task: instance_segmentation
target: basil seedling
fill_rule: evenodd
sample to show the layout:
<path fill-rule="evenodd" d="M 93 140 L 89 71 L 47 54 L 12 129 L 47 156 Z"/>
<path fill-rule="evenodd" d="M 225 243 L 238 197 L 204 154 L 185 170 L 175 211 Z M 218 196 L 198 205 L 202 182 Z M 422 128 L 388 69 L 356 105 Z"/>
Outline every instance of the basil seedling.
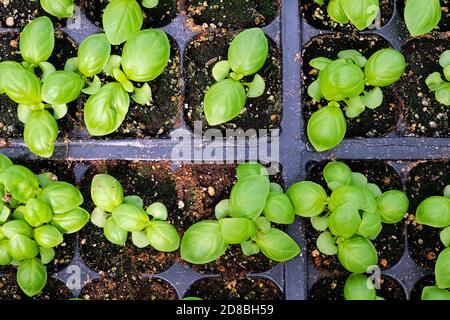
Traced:
<path fill-rule="evenodd" d="M 447 50 L 441 54 L 439 61 L 440 66 L 443 68 L 443 72 L 445 80 L 443 80 L 440 72 L 435 72 L 428 76 L 425 81 L 430 91 L 435 92 L 435 97 L 437 101 L 447 106 L 450 106 L 450 50 Z"/>
<path fill-rule="evenodd" d="M 346 131 L 346 122 L 344 114 L 341 109 L 340 103 L 345 104 L 346 111 L 345 113 L 348 118 L 358 117 L 366 108 L 375 109 L 383 103 L 383 94 L 380 88 L 388 86 L 399 80 L 405 69 L 405 58 L 399 51 L 389 48 L 380 50 L 367 59 L 359 52 L 355 50 L 345 50 L 338 53 L 338 59 L 334 60 L 324 57 L 317 57 L 309 62 L 310 66 L 320 71 L 318 78 L 312 82 L 307 91 L 309 96 L 319 103 L 323 98 L 328 101 L 328 105 L 313 113 L 307 125 L 307 135 L 314 148 L 320 152 L 334 148 L 344 139 Z"/>
<path fill-rule="evenodd" d="M 441 252 L 438 257 L 435 268 L 436 286 L 429 286 L 424 288 L 422 294 L 422 300 L 450 300 L 450 215 L 450 185 L 445 188 L 443 196 L 431 196 L 420 203 L 416 210 L 416 219 L 417 223 L 422 224 L 441 229 L 440 238 L 446 249 Z"/>
<path fill-rule="evenodd" d="M 230 44 L 228 52 L 228 60 L 219 61 L 213 68 L 212 73 L 214 78 L 217 82 L 208 89 L 204 98 L 204 111 L 207 122 L 211 125 L 216 125 L 225 123 L 235 118 L 241 113 L 244 108 L 247 98 L 255 98 L 264 94 L 265 90 L 265 81 L 257 72 L 263 67 L 268 57 L 269 47 L 267 39 L 263 31 L 258 28 L 254 28 L 243 31 L 234 38 Z M 256 74 L 251 82 L 240 81 L 246 77 L 254 74 Z"/>
<path fill-rule="evenodd" d="M 376 289 L 371 279 L 369 279 L 366 275 L 353 273 L 347 279 L 344 286 L 344 296 L 345 300 L 384 300 L 384 299 L 376 295 Z"/>
<path fill-rule="evenodd" d="M 409 31 L 412 36 L 417 36 L 425 34 L 431 31 L 439 24 L 442 14 L 442 10 L 440 0 L 429 0 L 425 1 L 421 0 L 407 0 L 405 6 L 405 13 L 404 11 L 405 21 L 406 25 Z"/>
<path fill-rule="evenodd" d="M 56 17 L 61 18 L 68 18 L 73 16 L 74 12 L 74 0 L 40 0 L 40 4 L 43 9 L 48 13 Z M 35 1 L 37 0 L 33 0 L 31 1 Z"/>
<path fill-rule="evenodd" d="M 51 262 L 55 255 L 55 248 L 63 242 L 63 235 L 78 232 L 89 220 L 89 213 L 80 207 L 84 201 L 80 192 L 72 185 L 68 183 L 57 181 L 57 177 L 50 173 L 46 173 L 36 176 L 28 169 L 22 166 L 14 165 L 11 160 L 0 153 L 0 188 L 1 192 L 0 211 L 0 265 L 11 265 L 18 266 L 17 275 L 17 282 L 24 293 L 30 297 L 39 294 L 45 286 L 47 281 L 47 273 L 45 265 Z"/>
<path fill-rule="evenodd" d="M 161 203 L 156 202 L 152 204 L 145 210 L 143 200 L 137 196 L 130 196 L 124 197 L 124 191 L 119 181 L 113 177 L 105 174 L 95 175 L 92 181 L 91 188 L 91 196 L 96 207 L 91 215 L 91 222 L 104 230 L 104 234 L 109 241 L 117 245 L 125 245 L 130 232 L 132 243 L 139 248 L 144 248 L 150 246 L 159 251 L 166 252 L 171 252 L 178 249 L 180 241 L 179 235 L 174 227 L 166 221 L 168 216 L 167 208 Z"/>
<path fill-rule="evenodd" d="M 298 182 L 290 187 L 287 193 L 294 207 L 295 213 L 303 217 L 309 218 L 313 228 L 320 232 L 316 242 L 319 251 L 327 255 L 337 255 L 340 262 L 344 268 L 351 272 L 360 274 L 367 272 L 369 268 L 377 264 L 378 260 L 377 252 L 371 241 L 376 239 L 382 229 L 382 223 L 392 224 L 401 221 L 407 212 L 410 201 L 402 191 L 392 190 L 382 193 L 379 187 L 374 184 L 368 182 L 366 177 L 360 173 L 354 172 L 345 164 L 341 162 L 329 162 L 324 169 L 323 175 L 328 187 L 332 192 L 329 197 L 326 192 L 320 185 L 309 181 Z"/>
<path fill-rule="evenodd" d="M 294 209 L 288 197 L 278 184 L 270 183 L 266 169 L 261 165 L 256 163 L 240 164 L 237 169 L 238 182 L 232 188 L 230 198 L 222 200 L 215 208 L 216 220 L 201 221 L 191 226 L 183 236 L 180 249 L 182 259 L 193 264 L 202 264 L 212 262 L 224 254 L 230 245 L 240 245 L 244 255 L 254 255 L 261 252 L 270 259 L 277 261 L 286 261 L 292 259 L 300 253 L 300 249 L 294 240 L 281 230 L 273 227 L 271 223 L 284 224 L 290 224 L 294 222 Z"/>
<path fill-rule="evenodd" d="M 356 1 L 352 0 L 328 0 L 327 12 L 331 19 L 337 23 L 342 24 L 346 24 L 350 22 L 352 24 L 359 30 L 363 30 L 370 26 L 378 15 L 380 11 L 379 0 L 360 0 Z M 317 4 L 323 5 L 325 4 L 325 0 L 314 0 Z"/>

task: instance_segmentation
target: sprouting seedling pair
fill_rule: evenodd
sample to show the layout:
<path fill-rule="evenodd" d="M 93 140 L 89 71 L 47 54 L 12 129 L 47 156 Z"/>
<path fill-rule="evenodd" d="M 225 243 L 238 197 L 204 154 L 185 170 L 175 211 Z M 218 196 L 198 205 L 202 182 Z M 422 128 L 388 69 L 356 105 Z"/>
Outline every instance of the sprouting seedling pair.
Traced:
<path fill-rule="evenodd" d="M 276 261 L 286 261 L 292 259 L 300 253 L 300 248 L 292 238 L 284 232 L 272 226 L 272 223 L 283 224 L 293 224 L 295 216 L 292 205 L 279 184 L 270 183 L 266 169 L 261 165 L 256 163 L 240 164 L 237 169 L 238 182 L 233 186 L 229 200 L 225 199 L 218 203 L 215 209 L 216 220 L 208 220 L 199 222 L 191 226 L 183 236 L 180 249 L 182 259 L 193 264 L 202 264 L 212 262 L 224 254 L 230 245 L 240 245 L 244 254 L 250 256 L 261 252 L 267 257 Z"/>
<path fill-rule="evenodd" d="M 168 216 L 167 209 L 164 204 L 157 202 L 153 203 L 144 210 L 144 201 L 138 196 L 124 196 L 123 188 L 119 181 L 113 177 L 105 174 L 95 175 L 92 181 L 91 190 L 91 196 L 96 207 L 91 216 L 91 222 L 97 226 L 103 228 L 106 238 L 112 243 L 118 245 L 124 245 L 127 241 L 129 233 L 131 234 L 132 243 L 139 248 L 144 248 L 150 246 L 159 251 L 166 252 L 171 252 L 178 249 L 180 241 L 179 235 L 174 227 L 166 221 Z"/>
<path fill-rule="evenodd" d="M 309 62 L 310 66 L 320 71 L 317 78 L 308 88 L 308 95 L 318 102 L 324 98 L 329 104 L 312 114 L 307 126 L 308 138 L 315 149 L 320 152 L 334 148 L 343 140 L 347 127 L 346 120 L 339 104 L 344 102 L 347 117 L 354 118 L 364 112 L 366 108 L 375 109 L 383 103 L 383 91 L 379 88 L 388 86 L 399 80 L 405 70 L 405 58 L 398 50 L 387 48 L 376 52 L 367 59 L 357 50 L 345 50 L 338 53 L 338 59 L 334 60 L 324 57 L 316 57 Z"/>
<path fill-rule="evenodd" d="M 217 82 L 208 89 L 204 98 L 204 111 L 206 119 L 209 125 L 218 125 L 229 121 L 237 117 L 241 113 L 245 106 L 248 97 L 255 98 L 264 94 L 265 90 L 265 81 L 257 72 L 263 67 L 267 59 L 269 50 L 268 41 L 263 31 L 258 28 L 252 28 L 244 31 L 240 33 L 231 41 L 228 52 L 228 60 L 224 60 L 217 62 L 213 68 L 212 73 L 214 78 Z M 254 75 L 252 82 L 245 82 L 245 77 Z"/>
<path fill-rule="evenodd" d="M 382 223 L 393 224 L 401 221 L 407 212 L 409 204 L 409 200 L 403 192 L 396 190 L 392 190 L 382 193 L 377 185 L 369 182 L 363 174 L 354 172 L 345 164 L 341 162 L 330 162 L 325 168 L 323 174 L 328 187 L 332 192 L 329 197 L 323 187 L 316 183 L 308 181 L 299 182 L 290 187 L 287 193 L 294 207 L 296 214 L 309 218 L 314 229 L 321 233 L 317 239 L 317 246 L 320 252 L 327 255 L 337 255 L 342 266 L 347 270 L 354 273 L 366 273 L 372 267 L 377 265 L 378 259 L 377 251 L 371 241 L 377 238 L 382 229 Z"/>
<path fill-rule="evenodd" d="M 443 196 L 433 196 L 429 197 L 420 203 L 416 210 L 416 221 L 417 223 L 441 229 L 440 236 L 441 241 L 446 248 L 439 255 L 435 267 L 435 272 L 436 286 L 428 286 L 423 289 L 422 294 L 422 300 L 450 300 L 450 215 L 450 185 L 445 188 Z"/>
<path fill-rule="evenodd" d="M 428 76 L 426 80 L 426 84 L 430 90 L 430 91 L 435 92 L 435 97 L 437 101 L 447 106 L 450 106 L 450 50 L 445 50 L 441 55 L 439 61 L 440 66 L 443 68 L 443 72 L 445 80 L 443 80 L 440 72 L 435 72 Z"/>
<path fill-rule="evenodd" d="M 327 12 L 332 20 L 340 24 L 346 24 L 350 22 L 352 24 L 359 30 L 363 30 L 369 27 L 374 21 L 379 14 L 380 11 L 379 0 L 328 0 Z M 324 0 L 314 0 L 317 4 L 324 5 L 326 1 Z"/>
<path fill-rule="evenodd" d="M 17 282 L 24 293 L 31 297 L 40 293 L 47 283 L 47 272 L 45 266 L 54 259 L 56 247 L 63 242 L 63 235 L 74 233 L 82 229 L 89 220 L 89 213 L 80 207 L 83 202 L 83 197 L 77 188 L 67 182 L 59 182 L 53 174 L 47 172 L 37 176 L 24 166 L 14 165 L 9 158 L 0 154 L 0 223 L 0 265 L 9 265 L 18 267 L 17 274 Z"/>

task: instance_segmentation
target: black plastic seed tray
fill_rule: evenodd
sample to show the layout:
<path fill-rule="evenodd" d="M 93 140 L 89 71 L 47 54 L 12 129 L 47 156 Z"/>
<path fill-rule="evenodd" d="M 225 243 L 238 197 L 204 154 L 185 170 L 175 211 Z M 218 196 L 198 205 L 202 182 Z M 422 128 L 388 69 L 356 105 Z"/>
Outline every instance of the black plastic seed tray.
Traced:
<path fill-rule="evenodd" d="M 440 192 L 439 185 L 449 183 L 450 161 L 450 137 L 445 135 L 436 137 L 415 135 L 407 131 L 402 114 L 404 104 L 398 103 L 400 112 L 395 114 L 395 124 L 390 131 L 372 135 L 361 135 L 353 134 L 335 149 L 321 154 L 316 153 L 309 144 L 306 135 L 305 104 L 301 94 L 304 90 L 302 69 L 307 62 L 303 53 L 312 39 L 325 35 L 345 35 L 356 38 L 374 35 L 386 40 L 393 48 L 401 49 L 408 39 L 396 2 L 391 0 L 391 10 L 380 28 L 357 33 L 352 30 L 344 30 L 342 34 L 332 30 L 319 30 L 301 13 L 308 1 L 282 0 L 278 16 L 263 28 L 267 35 L 280 48 L 282 64 L 282 116 L 280 124 L 279 149 L 282 178 L 286 187 L 304 178 L 314 178 L 314 172 L 320 172 L 320 165 L 332 159 L 348 161 L 358 169 L 362 167 L 376 179 L 380 166 L 391 172 L 396 186 L 410 193 L 414 168 L 425 166 L 436 167 L 434 180 L 432 168 L 429 175 L 425 174 L 425 179 L 430 178 L 432 190 L 422 190 L 423 194 Z M 180 101 L 175 123 L 169 131 L 154 137 L 114 139 L 107 140 L 91 139 L 79 128 L 66 134 L 68 139 L 56 143 L 55 154 L 49 162 L 74 161 L 80 169 L 74 171 L 75 180 L 79 183 L 88 166 L 101 160 L 107 161 L 124 160 L 130 163 L 153 161 L 160 162 L 169 161 L 175 172 L 182 164 L 200 160 L 206 162 L 215 159 L 206 157 L 199 159 L 195 152 L 181 159 L 171 159 L 171 152 L 178 141 L 170 140 L 170 133 L 178 129 L 190 132 L 191 128 L 187 123 L 184 103 L 188 99 L 184 97 Z M 291 300 L 342 298 L 342 278 L 346 274 L 331 264 L 323 269 L 314 250 L 314 235 L 310 232 L 307 221 L 297 219 L 296 223 L 288 227 L 288 233 L 298 241 L 302 248 L 302 254 L 289 262 L 276 265 L 266 272 L 247 274 L 250 279 L 268 278 L 282 292 L 281 297 Z M 410 218 L 406 223 L 393 233 L 397 240 L 388 243 L 395 252 L 382 271 L 384 282 L 382 290 L 393 287 L 385 296 L 400 299 L 417 298 L 417 286 L 432 282 L 432 258 L 422 262 L 419 254 L 414 253 L 411 247 L 421 240 L 424 248 L 430 247 L 430 251 L 438 251 L 432 240 L 415 236 Z M 197 34 L 187 16 L 185 1 L 179 1 L 178 15 L 167 25 L 162 27 L 171 37 L 178 47 L 180 72 L 179 87 L 181 97 L 186 95 L 185 62 L 186 49 L 189 43 Z M 184 296 L 199 279 L 221 277 L 220 273 L 208 274 L 196 272 L 190 266 L 175 261 L 166 271 L 146 276 L 167 281 L 176 291 L 179 298 Z M 99 273 L 88 268 L 81 259 L 79 238 L 77 234 L 76 253 L 70 265 L 54 273 L 53 277 L 71 285 L 72 294 L 77 297 L 82 291 L 83 285 L 99 277 Z M 257 160 L 264 162 L 272 159 L 258 156 L 257 147 L 242 141 L 235 141 L 224 146 L 224 152 L 234 153 L 236 162 L 247 160 Z M 7 146 L 0 150 L 17 161 L 33 161 L 38 160 L 28 151 L 21 139 L 9 139 Z M 66 26 L 63 30 L 78 43 L 88 35 L 100 30 L 81 12 L 81 30 L 72 30 Z M 208 145 L 208 141 L 192 140 L 192 150 L 201 151 Z M 272 139 L 267 148 L 276 150 L 277 141 Z M 77 283 L 72 276 L 80 271 L 81 285 Z M 391 239 L 392 228 L 387 229 L 386 239 Z M 2 35 L 15 30 L 0 29 Z M 38 161 L 37 166 L 45 167 L 47 162 Z M 382 248 L 380 258 L 390 251 Z M 409 213 L 414 213 L 414 203 Z M 230 276 L 241 278 L 242 274 Z M 207 27 L 206 32 L 213 30 Z M 78 109 L 83 105 L 81 100 Z"/>

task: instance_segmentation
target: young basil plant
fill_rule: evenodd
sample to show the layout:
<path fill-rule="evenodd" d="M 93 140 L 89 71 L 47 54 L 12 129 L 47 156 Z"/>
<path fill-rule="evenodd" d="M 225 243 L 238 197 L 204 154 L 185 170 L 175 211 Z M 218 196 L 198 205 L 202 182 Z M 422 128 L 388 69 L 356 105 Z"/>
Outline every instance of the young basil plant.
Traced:
<path fill-rule="evenodd" d="M 337 255 L 342 266 L 349 271 L 358 274 L 367 272 L 369 268 L 377 264 L 378 260 L 377 252 L 371 241 L 376 239 L 382 229 L 382 223 L 393 224 L 401 221 L 407 212 L 410 201 L 402 191 L 392 190 L 382 193 L 379 187 L 369 182 L 365 176 L 360 173 L 354 172 L 345 164 L 341 162 L 329 162 L 324 169 L 323 175 L 328 187 L 332 192 L 329 197 L 324 188 L 314 182 L 306 181 L 299 182 L 291 186 L 287 193 L 294 207 L 294 211 L 299 216 L 309 218 L 313 228 L 320 232 L 316 242 L 319 251 L 327 255 Z"/>
<path fill-rule="evenodd" d="M 300 249 L 296 242 L 284 232 L 272 226 L 272 223 L 283 224 L 293 224 L 295 215 L 293 207 L 289 199 L 278 184 L 270 183 L 266 170 L 262 165 L 255 163 L 239 164 L 237 171 L 238 180 L 231 190 L 230 199 L 225 199 L 218 203 L 215 209 L 216 220 L 201 221 L 191 226 L 183 236 L 180 249 L 182 259 L 193 264 L 203 264 L 211 262 L 223 255 L 230 245 L 240 245 L 244 255 L 254 255 L 261 252 L 270 259 L 277 261 L 286 261 L 292 259 L 300 253 Z"/>
<path fill-rule="evenodd" d="M 380 11 L 379 0 L 360 0 L 356 1 L 352 0 L 328 0 L 327 11 L 330 18 L 337 23 L 342 24 L 346 24 L 350 22 L 352 24 L 359 30 L 363 30 L 369 27 L 374 21 L 379 14 Z M 326 1 L 324 0 L 314 0 L 317 4 L 324 5 Z"/>
<path fill-rule="evenodd" d="M 313 114 L 308 122 L 307 129 L 308 138 L 315 149 L 320 152 L 334 148 L 344 139 L 346 131 L 346 122 L 344 114 L 341 109 L 340 103 L 345 105 L 345 113 L 348 118 L 355 118 L 364 112 L 366 108 L 375 109 L 383 103 L 383 94 L 381 88 L 388 86 L 399 80 L 405 70 L 405 58 L 398 50 L 389 48 L 379 50 L 367 59 L 357 50 L 345 50 L 338 53 L 338 59 L 334 60 L 324 57 L 313 58 L 308 64 L 319 71 L 318 78 L 312 82 L 307 91 L 309 96 L 319 103 L 323 98 L 328 102 L 327 106 L 321 108 Z"/>
<path fill-rule="evenodd" d="M 423 288 L 422 297 L 423 300 L 450 300 L 450 215 L 450 185 L 445 188 L 443 196 L 433 196 L 429 197 L 420 203 L 416 210 L 416 219 L 417 223 L 441 229 L 440 234 L 441 241 L 446 248 L 439 255 L 436 263 L 435 270 L 436 286 L 431 286 Z"/>
<path fill-rule="evenodd" d="M 241 113 L 244 108 L 247 98 L 255 98 L 264 94 L 265 90 L 265 81 L 257 72 L 263 67 L 267 59 L 269 51 L 268 41 L 263 31 L 258 28 L 251 28 L 240 33 L 231 41 L 228 52 L 228 60 L 219 61 L 213 68 L 212 75 L 217 82 L 208 89 L 204 98 L 204 111 L 207 122 L 211 125 L 218 125 L 229 121 L 237 117 Z M 248 82 L 243 78 L 254 75 L 252 82 Z"/>
<path fill-rule="evenodd" d="M 68 18 L 73 16 L 74 12 L 74 0 L 40 0 L 40 4 L 41 6 L 45 11 L 53 16 L 60 18 Z M 37 0 L 33 0 L 31 1 L 35 1 Z"/>
<path fill-rule="evenodd" d="M 130 196 L 124 197 L 124 191 L 119 181 L 110 175 L 101 174 L 95 176 L 92 181 L 91 188 L 91 196 L 96 207 L 91 215 L 91 222 L 97 226 L 102 228 L 107 239 L 112 243 L 119 245 L 125 245 L 130 232 L 132 243 L 139 248 L 152 247 L 159 251 L 166 252 L 171 252 L 177 250 L 180 242 L 180 238 L 175 228 L 170 223 L 166 221 L 168 217 L 168 211 L 164 204 L 157 202 L 153 203 L 144 210 L 144 202 L 139 196 Z"/>
<path fill-rule="evenodd" d="M 384 300 L 383 298 L 376 295 L 376 289 L 371 279 L 365 275 L 361 274 L 353 273 L 347 279 L 344 286 L 344 296 L 345 300 L 359 300 L 357 301 L 366 300 Z"/>
<path fill-rule="evenodd" d="M 405 13 L 404 11 L 405 21 L 406 25 L 409 31 L 412 36 L 419 36 L 427 33 L 431 31 L 439 24 L 442 14 L 442 10 L 440 0 L 429 0 L 425 1 L 421 0 L 407 0 L 405 4 Z"/>
<path fill-rule="evenodd" d="M 28 169 L 22 166 L 14 165 L 11 160 L 0 153 L 0 188 L 1 192 L 0 211 L 0 265 L 9 265 L 18 266 L 17 275 L 17 281 L 19 286 L 25 294 L 31 297 L 40 293 L 47 283 L 47 273 L 45 265 L 51 262 L 55 255 L 55 248 L 62 243 L 64 234 L 74 233 L 82 229 L 89 220 L 89 213 L 80 207 L 83 202 L 83 198 L 79 190 L 69 183 L 57 181 L 56 176 L 50 173 L 46 173 L 36 176 Z"/>
<path fill-rule="evenodd" d="M 439 61 L 440 66 L 443 68 L 443 72 L 445 80 L 443 80 L 440 72 L 435 72 L 428 76 L 425 81 L 430 91 L 435 92 L 435 97 L 437 101 L 447 106 L 450 106 L 450 50 L 447 50 L 441 54 Z"/>

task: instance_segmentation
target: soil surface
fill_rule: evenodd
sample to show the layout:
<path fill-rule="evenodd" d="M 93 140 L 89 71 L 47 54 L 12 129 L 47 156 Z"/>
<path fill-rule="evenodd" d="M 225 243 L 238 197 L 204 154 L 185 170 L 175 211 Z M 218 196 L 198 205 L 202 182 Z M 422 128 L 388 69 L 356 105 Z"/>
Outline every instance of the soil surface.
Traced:
<path fill-rule="evenodd" d="M 407 180 L 407 193 L 410 199 L 410 215 L 407 221 L 408 227 L 408 238 L 410 254 L 417 263 L 429 271 L 433 271 L 439 253 L 445 248 L 439 238 L 440 229 L 417 224 L 414 215 L 418 205 L 424 200 L 429 197 L 435 195 L 442 196 L 445 186 L 450 185 L 450 161 L 431 161 L 414 163 Z"/>
<path fill-rule="evenodd" d="M 446 50 L 450 49 L 450 40 L 446 34 L 433 33 L 422 37 L 409 40 L 404 46 L 402 50 L 407 62 L 407 67 L 404 75 L 398 84 L 398 93 L 402 102 L 403 116 L 406 123 L 405 133 L 428 137 L 450 137 L 450 107 L 444 105 L 438 102 L 435 97 L 435 93 L 430 91 L 425 82 L 426 78 L 434 72 L 440 72 L 443 78 L 443 70 L 439 63 L 439 56 Z"/>
<path fill-rule="evenodd" d="M 186 79 L 186 106 L 184 112 L 186 121 L 192 130 L 194 126 L 194 121 L 202 121 L 204 130 L 209 128 L 206 122 L 203 112 L 203 102 L 204 96 L 208 88 L 215 83 L 212 73 L 212 69 L 216 62 L 227 59 L 227 55 L 229 44 L 233 37 L 233 35 L 222 30 L 216 32 L 206 33 L 198 36 L 187 45 L 185 61 Z M 269 56 L 264 67 L 258 73 L 266 80 L 266 91 L 261 97 L 248 99 L 243 111 L 238 117 L 225 124 L 215 127 L 225 132 L 226 128 L 233 129 L 240 128 L 244 130 L 251 129 L 271 129 L 280 127 L 282 110 L 281 73 L 281 59 L 280 52 L 274 42 L 270 40 Z M 254 76 L 244 77 L 244 81 L 252 81 Z"/>
<path fill-rule="evenodd" d="M 302 13 L 302 17 L 310 24 L 314 27 L 320 29 L 324 30 L 345 31 L 357 31 L 356 27 L 349 23 L 344 25 L 337 23 L 330 18 L 327 13 L 327 5 L 320 5 L 313 1 L 303 1 L 300 5 L 300 9 Z M 394 4 L 395 0 L 381 0 L 380 3 L 381 16 L 375 20 L 374 27 L 375 29 L 379 29 L 385 25 L 390 21 L 393 16 L 394 10 Z M 326 4 L 328 3 L 326 0 Z"/>
<path fill-rule="evenodd" d="M 318 36 L 307 43 L 303 52 L 303 66 L 302 75 L 304 83 L 302 87 L 303 113 L 307 122 L 313 113 L 328 103 L 324 98 L 319 104 L 307 94 L 307 88 L 318 76 L 318 71 L 309 66 L 309 62 L 316 57 L 326 57 L 332 59 L 337 59 L 337 55 L 341 50 L 354 49 L 359 51 L 368 59 L 372 54 L 381 49 L 390 47 L 389 42 L 380 36 L 374 35 L 347 35 L 339 33 Z M 382 89 L 384 97 L 382 105 L 374 110 L 367 108 L 360 116 L 353 119 L 347 119 L 347 127 L 346 138 L 363 137 L 378 137 L 386 135 L 394 130 L 398 120 L 398 111 L 397 102 L 394 96 L 393 85 Z M 345 104 L 341 103 L 342 108 L 345 109 Z"/>
<path fill-rule="evenodd" d="M 332 301 L 339 301 L 344 300 L 344 288 L 345 282 L 348 277 L 348 275 L 335 278 L 327 277 L 319 279 L 311 288 L 308 294 L 308 300 L 319 301 L 329 300 Z M 397 301 L 400 300 L 406 300 L 406 295 L 400 283 L 394 279 L 388 276 L 382 275 L 381 278 L 381 288 L 377 291 L 377 295 L 387 300 Z"/>
<path fill-rule="evenodd" d="M 214 0 L 205 1 L 197 0 L 186 0 L 187 11 L 189 16 L 193 18 L 195 24 L 204 27 L 235 29 L 259 27 L 269 24 L 274 20 L 278 12 L 280 5 L 280 0 Z"/>
<path fill-rule="evenodd" d="M 38 1 L 33 2 L 28 0 L 0 0 L 0 27 L 3 28 L 9 27 L 14 28 L 22 27 L 35 18 L 41 14 L 40 6 Z"/>
<path fill-rule="evenodd" d="M 152 28 L 165 26 L 171 22 L 176 16 L 178 12 L 178 0 L 160 0 L 158 6 L 152 9 L 147 9 L 141 5 L 144 15 L 144 19 L 143 28 Z M 106 7 L 109 1 L 107 0 L 76 0 L 76 2 L 81 8 L 91 22 L 100 27 L 102 27 L 102 19 L 103 11 Z M 141 1 L 137 2 L 141 4 Z"/>
<path fill-rule="evenodd" d="M 24 294 L 18 285 L 16 279 L 16 272 L 13 272 L 0 276 L 0 300 L 62 300 L 67 300 L 72 298 L 72 293 L 63 282 L 49 276 L 48 279 L 47 284 L 43 290 L 40 294 L 32 298 L 29 297 Z"/>
<path fill-rule="evenodd" d="M 183 98 L 180 89 L 180 76 L 181 72 L 180 63 L 180 54 L 175 40 L 169 37 L 171 48 L 171 55 L 168 65 L 160 76 L 154 80 L 148 83 L 151 87 L 153 96 L 151 101 L 144 105 L 137 104 L 130 97 L 130 105 L 128 113 L 124 121 L 117 131 L 105 137 L 89 137 L 103 140 L 108 139 L 140 138 L 159 137 L 167 137 L 178 121 L 179 115 L 181 111 Z M 80 100 L 80 111 L 78 115 L 80 122 L 84 124 L 83 115 L 83 108 L 89 96 L 81 93 Z M 104 75 L 102 75 L 102 82 L 116 81 Z M 121 54 L 121 48 L 115 47 L 115 54 Z M 135 83 L 139 87 L 143 85 Z"/>
<path fill-rule="evenodd" d="M 104 274 L 102 274 L 101 278 L 94 280 L 83 287 L 80 298 L 84 300 L 176 300 L 178 297 L 175 289 L 166 281 L 156 278 L 141 278 L 136 276 L 126 275 L 121 276 L 120 279 L 111 278 Z"/>
<path fill-rule="evenodd" d="M 404 250 L 403 233 L 404 229 L 403 224 L 399 223 L 393 225 L 383 224 L 383 229 L 377 239 L 372 242 L 377 250 L 379 259 L 378 264 L 382 270 L 390 268 L 400 260 Z M 401 190 L 402 187 L 399 175 L 389 164 L 382 161 L 372 160 L 366 161 L 344 161 L 351 167 L 352 171 L 362 173 L 368 178 L 369 182 L 377 184 L 383 192 L 394 189 Z M 347 272 L 340 264 L 337 255 L 333 256 L 328 256 L 320 253 L 316 245 L 316 241 L 320 233 L 313 228 L 309 220 L 305 220 L 306 224 L 306 235 L 308 254 L 310 260 L 320 272 L 325 274 L 340 275 Z M 315 164 L 311 163 L 308 172 L 307 180 L 316 182 L 324 187 L 330 196 L 331 192 L 326 186 L 323 176 L 323 172 L 326 162 L 323 162 Z"/>
<path fill-rule="evenodd" d="M 217 278 L 207 278 L 199 280 L 193 283 L 186 293 L 185 297 L 198 297 L 207 300 L 280 300 L 283 298 L 283 294 L 277 285 L 269 279 L 256 277 L 238 278 L 223 278 L 221 277 Z"/>

